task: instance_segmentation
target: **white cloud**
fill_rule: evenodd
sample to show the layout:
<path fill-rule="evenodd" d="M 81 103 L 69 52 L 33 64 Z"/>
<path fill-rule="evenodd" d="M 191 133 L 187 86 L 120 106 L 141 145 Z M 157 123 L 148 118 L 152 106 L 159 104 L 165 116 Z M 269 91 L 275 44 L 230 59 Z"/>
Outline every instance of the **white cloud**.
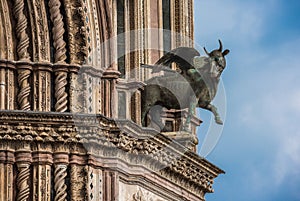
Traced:
<path fill-rule="evenodd" d="M 238 166 L 244 174 L 238 175 L 241 179 L 236 178 L 241 184 L 247 179 L 247 189 L 243 193 L 251 195 L 256 194 L 254 200 L 259 200 L 264 195 L 274 195 L 274 191 L 291 190 L 286 188 L 286 183 L 300 176 L 300 84 L 300 67 L 299 63 L 300 47 L 300 36 L 277 38 L 277 43 L 272 43 L 272 38 L 266 35 L 280 30 L 279 26 L 271 30 L 269 24 L 276 13 L 280 11 L 280 3 L 285 2 L 277 0 L 263 0 L 241 1 L 233 0 L 223 1 L 219 0 L 203 1 L 196 0 L 194 5 L 200 7 L 196 11 L 196 22 L 199 23 L 195 31 L 196 41 L 201 43 L 205 41 L 205 44 L 215 44 L 218 38 L 223 39 L 226 47 L 233 51 L 227 56 L 228 64 L 223 79 L 227 93 L 227 98 L 229 107 L 227 119 L 231 119 L 226 126 L 223 140 L 220 158 L 228 157 L 229 153 L 233 153 Z M 238 143 L 239 146 L 234 153 L 231 148 Z M 269 38 L 268 43 L 262 40 Z M 231 172 L 224 167 L 226 171 Z"/>
<path fill-rule="evenodd" d="M 281 185 L 288 177 L 300 176 L 300 168 L 299 170 L 300 164 L 300 132 L 298 133 L 293 133 L 293 136 L 283 136 L 282 141 L 282 146 L 280 146 L 274 166 L 274 181 L 275 181 L 277 185 Z"/>

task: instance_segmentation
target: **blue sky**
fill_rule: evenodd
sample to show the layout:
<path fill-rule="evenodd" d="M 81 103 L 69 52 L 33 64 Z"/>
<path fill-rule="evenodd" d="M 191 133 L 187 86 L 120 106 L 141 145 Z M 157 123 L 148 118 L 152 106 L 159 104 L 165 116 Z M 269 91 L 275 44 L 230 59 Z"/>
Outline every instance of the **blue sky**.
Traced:
<path fill-rule="evenodd" d="M 300 53 L 300 0 L 294 0 L 212 0 L 195 0 L 195 42 L 201 46 L 206 46 L 209 50 L 217 47 L 217 39 L 222 39 L 225 48 L 231 49 L 231 53 L 227 57 L 227 67 L 222 75 L 226 96 L 226 116 L 222 134 L 217 145 L 207 157 L 208 160 L 217 165 L 226 171 L 226 175 L 220 175 L 216 180 L 214 185 L 215 193 L 206 196 L 207 201 L 300 201 L 300 67 L 299 63 Z M 199 129 L 199 137 L 202 141 L 208 129 L 208 123 L 210 119 L 210 113 L 200 110 L 200 116 L 205 121 Z"/>

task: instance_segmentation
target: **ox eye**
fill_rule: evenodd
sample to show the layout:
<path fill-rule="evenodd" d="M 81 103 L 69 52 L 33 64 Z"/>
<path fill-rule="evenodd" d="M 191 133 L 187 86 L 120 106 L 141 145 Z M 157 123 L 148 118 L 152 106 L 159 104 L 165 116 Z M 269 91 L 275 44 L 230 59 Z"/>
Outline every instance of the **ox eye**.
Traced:
<path fill-rule="evenodd" d="M 218 59 L 216 56 L 215 61 L 219 61 L 219 57 Z"/>

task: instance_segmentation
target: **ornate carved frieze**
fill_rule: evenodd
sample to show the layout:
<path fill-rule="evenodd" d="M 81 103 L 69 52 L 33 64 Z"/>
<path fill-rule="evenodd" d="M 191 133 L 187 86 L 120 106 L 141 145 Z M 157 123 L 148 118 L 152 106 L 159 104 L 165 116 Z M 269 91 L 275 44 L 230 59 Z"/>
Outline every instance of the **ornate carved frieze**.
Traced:
<path fill-rule="evenodd" d="M 154 196 L 149 192 L 148 192 L 143 189 L 139 188 L 137 192 L 132 195 L 132 199 L 129 201 L 166 201 L 166 200 L 161 198 L 157 198 L 158 196 Z M 157 197 L 155 198 L 153 197 Z"/>
<path fill-rule="evenodd" d="M 2 126 L 0 132 L 0 140 L 25 140 L 45 142 L 83 143 L 88 152 L 96 156 L 102 155 L 103 150 L 112 151 L 111 153 L 124 155 L 124 159 L 133 162 L 139 159 L 139 164 L 143 164 L 154 170 L 160 170 L 161 173 L 179 185 L 188 185 L 188 189 L 196 192 L 202 189 L 206 192 L 212 192 L 213 179 L 223 171 L 198 156 L 167 137 L 152 130 L 143 129 L 129 121 L 112 121 L 101 116 L 89 115 L 82 115 L 78 114 L 74 116 L 71 114 L 62 115 L 54 114 L 30 113 L 23 115 L 17 112 L 7 113 L 9 112 L 0 112 L 0 120 L 5 123 L 9 121 L 10 126 Z M 43 119 L 43 125 L 39 120 Z M 52 122 L 51 126 L 46 122 Z M 94 160 L 95 164 L 99 162 Z"/>

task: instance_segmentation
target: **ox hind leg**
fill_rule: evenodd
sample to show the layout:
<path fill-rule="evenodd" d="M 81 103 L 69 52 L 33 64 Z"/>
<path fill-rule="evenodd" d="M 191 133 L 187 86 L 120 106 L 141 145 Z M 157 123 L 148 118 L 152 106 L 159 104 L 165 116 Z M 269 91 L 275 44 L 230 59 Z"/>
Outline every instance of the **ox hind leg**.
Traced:
<path fill-rule="evenodd" d="M 221 119 L 216 107 L 214 105 L 210 104 L 209 104 L 203 109 L 206 109 L 210 111 L 214 114 L 215 120 L 216 123 L 222 125 L 223 125 L 223 121 Z"/>
<path fill-rule="evenodd" d="M 190 103 L 188 111 L 188 115 L 183 127 L 183 130 L 189 132 L 190 130 L 190 125 L 192 116 L 196 113 L 195 112 L 196 105 L 193 101 L 192 103 Z"/>

